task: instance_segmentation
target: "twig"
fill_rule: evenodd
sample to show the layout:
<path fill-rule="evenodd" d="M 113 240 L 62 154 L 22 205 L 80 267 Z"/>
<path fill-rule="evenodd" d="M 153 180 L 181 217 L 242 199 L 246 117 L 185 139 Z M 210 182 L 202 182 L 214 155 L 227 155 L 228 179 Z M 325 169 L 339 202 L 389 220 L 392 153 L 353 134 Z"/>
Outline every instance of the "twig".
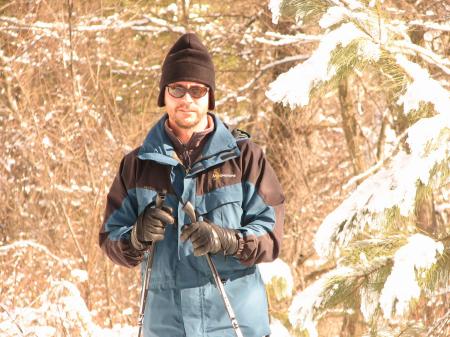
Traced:
<path fill-rule="evenodd" d="M 87 266 L 87 262 L 83 253 L 80 245 L 76 237 L 72 224 L 71 219 L 68 217 L 64 204 L 60 202 L 60 205 L 68 227 L 73 240 L 74 240 L 76 246 L 83 263 L 86 268 Z M 57 213 L 58 209 L 56 204 L 53 200 L 51 203 L 54 208 Z"/>
<path fill-rule="evenodd" d="M 24 333 L 23 329 L 20 326 L 12 316 L 7 309 L 3 304 L 0 304 L 0 308 L 6 313 L 12 322 L 13 322 L 20 332 L 21 336 L 25 336 Z"/>
<path fill-rule="evenodd" d="M 448 310 L 446 314 L 441 318 L 429 329 L 427 333 L 427 337 L 438 336 L 444 336 L 445 331 L 442 330 L 447 327 L 449 327 L 448 326 L 450 322 L 450 310 Z M 436 336 L 434 333 L 435 331 L 437 334 Z"/>
<path fill-rule="evenodd" d="M 73 58 L 73 41 L 72 34 L 73 30 L 72 25 L 73 2 L 73 0 L 67 0 L 68 14 L 68 28 L 69 38 L 70 58 L 70 62 L 69 66 L 71 77 L 72 89 L 72 93 L 74 97 L 74 92 L 75 88 L 74 79 Z"/>
<path fill-rule="evenodd" d="M 4 11 L 6 9 L 12 5 L 17 1 L 14 0 L 12 1 L 11 1 L 0 8 L 0 12 Z"/>

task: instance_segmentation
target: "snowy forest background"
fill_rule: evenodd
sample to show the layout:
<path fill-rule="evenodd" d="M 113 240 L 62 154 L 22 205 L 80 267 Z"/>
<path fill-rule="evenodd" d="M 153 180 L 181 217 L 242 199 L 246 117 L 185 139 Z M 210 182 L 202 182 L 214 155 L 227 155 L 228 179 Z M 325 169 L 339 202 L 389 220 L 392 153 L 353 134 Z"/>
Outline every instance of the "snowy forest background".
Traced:
<path fill-rule="evenodd" d="M 164 111 L 156 107 L 160 66 L 168 49 L 181 33 L 194 30 L 212 52 L 217 72 L 216 111 L 227 123 L 248 131 L 265 150 L 285 189 L 287 212 L 283 251 L 278 261 L 261 266 L 269 295 L 273 336 L 450 336 L 450 169 L 450 5 L 447 0 L 396 0 L 176 1 L 0 0 L 0 313 L 0 336 L 136 336 L 140 283 L 138 269 L 131 270 L 113 265 L 102 253 L 97 244 L 97 234 L 102 220 L 105 197 L 123 155 L 140 144 L 149 127 Z"/>

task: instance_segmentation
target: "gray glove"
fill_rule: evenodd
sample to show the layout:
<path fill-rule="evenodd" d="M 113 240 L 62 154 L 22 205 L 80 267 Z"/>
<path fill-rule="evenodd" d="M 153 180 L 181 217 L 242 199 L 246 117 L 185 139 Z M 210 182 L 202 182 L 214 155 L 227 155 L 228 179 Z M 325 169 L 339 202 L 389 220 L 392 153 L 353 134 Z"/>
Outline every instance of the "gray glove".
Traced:
<path fill-rule="evenodd" d="M 199 221 L 188 225 L 184 225 L 180 238 L 184 241 L 190 239 L 194 248 L 194 256 L 201 256 L 210 253 L 215 254 L 222 251 L 224 255 L 235 255 L 239 248 L 239 242 L 240 238 L 237 231 L 235 230 L 223 228 L 210 222 L 203 221 Z"/>
<path fill-rule="evenodd" d="M 131 242 L 134 248 L 138 250 L 145 250 L 151 243 L 163 240 L 166 225 L 175 223 L 172 214 L 172 209 L 166 206 L 162 206 L 161 208 L 147 207 L 138 218 L 135 225 L 132 230 L 131 235 Z"/>

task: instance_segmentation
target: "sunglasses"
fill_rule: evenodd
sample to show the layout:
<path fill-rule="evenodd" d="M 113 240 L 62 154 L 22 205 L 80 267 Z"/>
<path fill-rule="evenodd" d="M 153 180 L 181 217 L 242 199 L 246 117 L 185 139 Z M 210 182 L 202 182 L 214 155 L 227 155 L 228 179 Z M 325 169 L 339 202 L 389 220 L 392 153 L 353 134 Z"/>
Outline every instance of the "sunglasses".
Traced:
<path fill-rule="evenodd" d="M 167 85 L 168 91 L 168 92 L 172 97 L 176 98 L 180 98 L 184 97 L 187 92 L 193 98 L 198 99 L 204 96 L 208 91 L 208 87 L 194 85 L 188 88 L 178 84 L 174 85 Z"/>

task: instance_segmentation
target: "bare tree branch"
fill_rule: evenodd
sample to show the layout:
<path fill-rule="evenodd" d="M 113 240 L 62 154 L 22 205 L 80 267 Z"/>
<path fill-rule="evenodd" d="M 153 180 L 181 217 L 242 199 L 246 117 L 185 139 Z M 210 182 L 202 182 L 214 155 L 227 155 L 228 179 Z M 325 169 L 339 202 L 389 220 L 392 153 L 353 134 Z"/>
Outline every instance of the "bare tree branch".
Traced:
<path fill-rule="evenodd" d="M 168 21 L 144 15 L 142 16 L 145 18 L 131 21 L 124 21 L 119 19 L 114 16 L 104 18 L 101 24 L 88 25 L 76 24 L 72 24 L 72 32 L 93 32 L 113 30 L 115 31 L 120 30 L 130 29 L 135 31 L 139 31 L 160 33 L 169 31 L 183 33 L 186 31 L 184 27 L 170 24 Z M 27 23 L 12 17 L 0 16 L 0 23 L 4 23 L 4 25 L 0 26 L 0 30 L 21 30 L 44 31 L 62 31 L 67 30 L 69 24 L 61 22 L 42 22 L 38 21 L 33 23 Z M 155 24 L 152 26 L 148 25 L 148 23 Z"/>

